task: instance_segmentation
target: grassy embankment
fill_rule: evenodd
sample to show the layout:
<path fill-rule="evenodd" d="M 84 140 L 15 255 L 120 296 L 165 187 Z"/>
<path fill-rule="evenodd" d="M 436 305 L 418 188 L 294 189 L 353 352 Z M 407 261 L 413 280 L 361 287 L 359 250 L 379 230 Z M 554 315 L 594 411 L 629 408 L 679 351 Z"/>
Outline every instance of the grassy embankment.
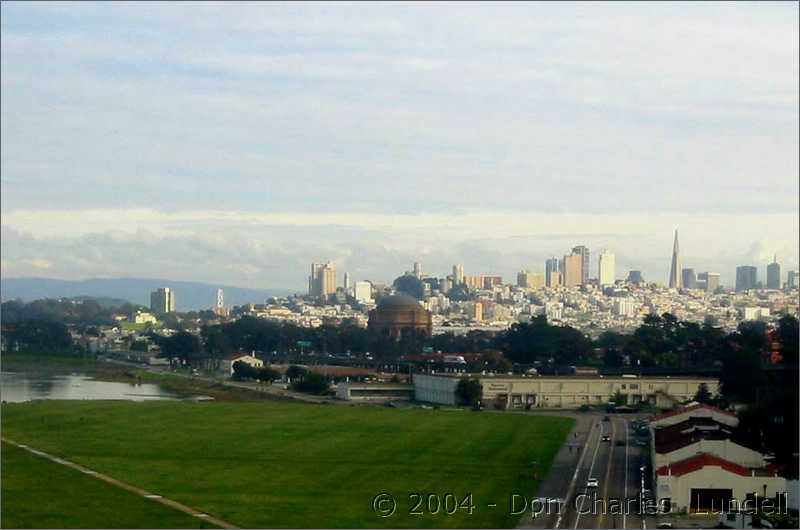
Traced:
<path fill-rule="evenodd" d="M 137 527 L 168 528 L 180 527 L 193 528 L 210 527 L 201 520 L 110 485 L 77 471 L 33 455 L 19 448 L 3 443 L 2 450 L 2 508 L 0 512 L 0 526 L 7 528 L 123 528 Z"/>
<path fill-rule="evenodd" d="M 55 402 L 2 405 L 2 428 L 4 436 L 76 462 L 186 504 L 243 527 L 512 527 L 520 517 L 509 515 L 509 496 L 513 493 L 531 495 L 535 490 L 532 461 L 537 461 L 538 475 L 543 476 L 571 427 L 572 419 L 552 417 L 481 412 L 312 405 L 264 401 L 245 403 L 144 402 Z M 110 526 L 114 521 L 99 521 L 81 502 L 89 490 L 69 486 L 69 481 L 51 480 L 36 492 L 8 494 L 9 485 L 26 483 L 35 470 L 26 462 L 3 455 L 3 515 L 32 514 L 24 526 L 46 526 L 51 519 L 35 520 L 42 498 L 60 497 L 65 518 L 58 521 L 61 526 Z M 411 493 L 453 495 L 460 501 L 472 493 L 472 515 L 464 507 L 449 515 L 442 508 L 437 515 L 412 515 Z M 392 494 L 397 503 L 395 514 L 381 518 L 373 511 L 373 499 L 380 493 Z M 132 527 L 160 526 L 145 518 L 125 524 Z M 420 511 L 429 512 L 426 502 Z"/>

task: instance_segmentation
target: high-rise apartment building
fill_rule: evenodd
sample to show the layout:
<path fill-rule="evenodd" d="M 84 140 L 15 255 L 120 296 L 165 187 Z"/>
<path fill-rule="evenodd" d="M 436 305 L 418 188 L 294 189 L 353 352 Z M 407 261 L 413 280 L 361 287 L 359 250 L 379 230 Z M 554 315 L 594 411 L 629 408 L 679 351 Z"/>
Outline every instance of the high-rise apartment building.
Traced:
<path fill-rule="evenodd" d="M 526 270 L 518 273 L 517 276 L 517 286 L 524 288 L 534 288 L 534 289 L 543 287 L 545 283 L 545 277 L 543 273 L 537 273 Z"/>
<path fill-rule="evenodd" d="M 454 285 L 459 285 L 464 283 L 464 279 L 465 275 L 464 272 L 464 268 L 462 264 L 453 265 L 452 272 Z"/>
<path fill-rule="evenodd" d="M 767 289 L 781 289 L 781 267 L 777 260 L 776 255 L 771 263 L 767 267 Z"/>
<path fill-rule="evenodd" d="M 719 288 L 720 284 L 720 274 L 715 272 L 703 272 L 698 274 L 698 288 L 706 289 L 704 290 L 709 293 L 713 293 Z"/>
<path fill-rule="evenodd" d="M 413 265 L 413 274 L 416 278 L 421 279 L 423 278 L 422 266 L 420 262 L 415 262 Z"/>
<path fill-rule="evenodd" d="M 736 268 L 736 277 L 735 290 L 738 292 L 757 288 L 757 267 L 744 265 Z"/>
<path fill-rule="evenodd" d="M 567 287 L 572 287 L 580 285 L 583 281 L 583 271 L 582 266 L 583 262 L 583 258 L 581 254 L 573 253 L 564 257 L 561 263 L 562 273 L 562 284 Z"/>
<path fill-rule="evenodd" d="M 175 312 L 176 308 L 175 301 L 175 292 L 166 286 L 150 293 L 150 308 L 153 313 L 160 314 Z"/>
<path fill-rule="evenodd" d="M 556 287 L 560 284 L 560 267 L 559 260 L 554 257 L 545 261 L 545 282 L 546 286 L 551 288 Z M 554 277 L 554 273 L 558 277 L 556 278 Z"/>
<path fill-rule="evenodd" d="M 226 312 L 224 304 L 224 294 L 223 289 L 219 288 L 216 294 L 216 302 L 214 308 L 214 313 L 219 316 L 225 316 Z"/>
<path fill-rule="evenodd" d="M 336 272 L 334 264 L 330 262 L 323 264 L 311 264 L 311 274 L 309 278 L 309 295 L 316 296 L 322 298 L 326 298 L 330 295 L 336 293 Z"/>
<path fill-rule="evenodd" d="M 787 274 L 787 288 L 792 289 L 800 287 L 800 271 L 789 271 Z"/>
<path fill-rule="evenodd" d="M 345 272 L 343 278 L 343 286 L 345 291 L 349 293 L 351 286 L 351 280 L 349 272 Z"/>
<path fill-rule="evenodd" d="M 610 286 L 614 284 L 615 280 L 615 255 L 607 250 L 605 250 L 600 253 L 598 260 L 598 279 L 601 287 Z"/>
<path fill-rule="evenodd" d="M 367 281 L 357 281 L 354 285 L 354 296 L 358 302 L 363 303 L 372 303 L 372 286 L 371 282 Z"/>
<path fill-rule="evenodd" d="M 682 283 L 684 288 L 689 289 L 697 289 L 697 277 L 694 268 L 683 268 L 682 271 Z"/>
<path fill-rule="evenodd" d="M 679 252 L 678 233 L 677 228 L 675 231 L 669 278 L 668 286 L 669 288 L 680 289 L 682 288 L 681 265 Z"/>
<path fill-rule="evenodd" d="M 589 270 L 590 256 L 589 249 L 585 246 L 581 245 L 572 248 L 572 254 L 578 254 L 581 258 L 581 277 L 580 284 L 588 284 L 589 274 Z"/>

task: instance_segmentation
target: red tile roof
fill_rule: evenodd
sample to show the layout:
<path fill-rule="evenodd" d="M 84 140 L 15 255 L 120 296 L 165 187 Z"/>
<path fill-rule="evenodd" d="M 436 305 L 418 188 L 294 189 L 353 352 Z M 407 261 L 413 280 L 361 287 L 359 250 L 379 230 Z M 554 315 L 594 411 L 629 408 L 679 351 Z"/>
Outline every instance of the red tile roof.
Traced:
<path fill-rule="evenodd" d="M 717 466 L 729 472 L 743 476 L 751 476 L 751 469 L 718 457 L 711 454 L 703 453 L 675 463 L 658 468 L 657 473 L 660 476 L 666 476 L 670 474 L 670 469 L 672 475 L 681 476 L 699 470 L 706 466 Z"/>
<path fill-rule="evenodd" d="M 736 414 L 726 411 L 710 405 L 700 403 L 698 404 L 654 416 L 651 421 L 656 421 L 700 409 L 705 409 L 725 415 L 736 418 Z"/>

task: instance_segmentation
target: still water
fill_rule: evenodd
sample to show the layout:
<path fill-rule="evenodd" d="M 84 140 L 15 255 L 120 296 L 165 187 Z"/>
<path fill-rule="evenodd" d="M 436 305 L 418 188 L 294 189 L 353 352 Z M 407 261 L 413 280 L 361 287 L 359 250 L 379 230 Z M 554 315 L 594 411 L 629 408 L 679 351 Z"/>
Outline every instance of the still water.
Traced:
<path fill-rule="evenodd" d="M 87 375 L 75 374 L 37 374 L 22 372 L 5 372 L 0 372 L 0 400 L 7 402 L 25 402 L 40 399 L 89 400 L 122 400 L 137 401 L 160 400 L 203 400 L 212 398 L 204 396 L 182 395 L 166 391 L 157 384 L 147 383 L 137 384 L 121 382 L 112 382 L 96 380 Z"/>

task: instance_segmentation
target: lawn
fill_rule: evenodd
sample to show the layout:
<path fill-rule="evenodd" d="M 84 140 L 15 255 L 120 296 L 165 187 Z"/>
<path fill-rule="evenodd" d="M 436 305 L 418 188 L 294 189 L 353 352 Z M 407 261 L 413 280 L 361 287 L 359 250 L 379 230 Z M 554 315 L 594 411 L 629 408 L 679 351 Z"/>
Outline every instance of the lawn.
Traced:
<path fill-rule="evenodd" d="M 2 509 L 0 513 L 0 525 L 4 528 L 129 528 L 134 527 L 165 528 L 193 528 L 212 527 L 200 519 L 180 512 L 87 476 L 78 471 L 49 461 L 8 444 L 2 444 Z"/>
<path fill-rule="evenodd" d="M 196 508 L 242 527 L 513 527 L 519 518 L 508 513 L 509 495 L 516 493 L 531 495 L 535 488 L 533 460 L 541 477 L 572 426 L 572 419 L 529 415 L 451 410 L 400 409 L 273 402 L 228 402 L 224 403 L 52 401 L 2 405 L 2 428 L 4 436 L 57 455 Z M 3 512 L 15 511 L 37 501 L 34 497 L 6 496 L 6 455 L 3 451 Z M 397 503 L 393 516 L 379 517 L 373 509 L 373 499 L 380 493 L 391 494 Z M 454 495 L 461 507 L 454 509 L 453 497 L 446 498 L 449 515 L 442 506 L 435 516 L 436 499 L 419 507 L 410 494 Z M 83 489 L 71 488 L 64 492 L 67 507 L 69 497 L 84 497 Z M 11 466 L 7 474 L 13 479 L 18 471 Z M 145 520 L 135 527 L 155 526 Z M 33 526 L 45 526 L 45 522 L 30 521 Z"/>

